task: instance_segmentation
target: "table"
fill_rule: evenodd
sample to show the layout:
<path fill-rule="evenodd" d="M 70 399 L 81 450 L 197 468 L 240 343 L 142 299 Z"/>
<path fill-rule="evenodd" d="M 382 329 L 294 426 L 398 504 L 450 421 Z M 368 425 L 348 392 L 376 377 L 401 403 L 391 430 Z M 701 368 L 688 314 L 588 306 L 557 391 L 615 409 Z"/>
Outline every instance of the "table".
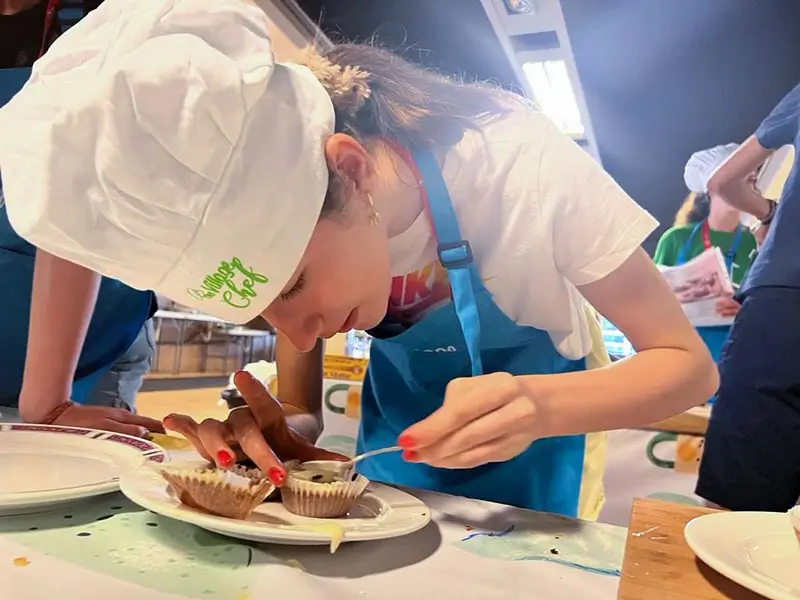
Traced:
<path fill-rule="evenodd" d="M 13 600 L 82 600 L 86 598 L 129 600 L 258 600 L 279 595 L 298 600 L 449 598 L 484 600 L 507 598 L 546 598 L 550 600 L 611 600 L 616 597 L 626 530 L 608 525 L 590 524 L 479 501 L 421 492 L 416 494 L 430 506 L 434 520 L 426 529 L 407 537 L 379 542 L 344 544 L 334 556 L 326 548 L 253 545 L 232 540 L 140 510 L 118 494 L 97 498 L 45 515 L 0 518 L 0 581 L 4 590 L 13 590 Z"/>
<path fill-rule="evenodd" d="M 697 559 L 686 543 L 683 532 L 685 525 L 693 518 L 718 511 L 712 509 L 688 506 L 652 500 L 638 499 L 634 501 L 619 590 L 618 600 L 764 600 L 762 596 L 749 591 L 714 571 Z"/>
<path fill-rule="evenodd" d="M 689 410 L 654 424 L 646 428 L 651 430 L 671 432 L 681 434 L 705 436 L 707 430 L 710 413 L 710 410 L 706 407 L 695 407 Z"/>

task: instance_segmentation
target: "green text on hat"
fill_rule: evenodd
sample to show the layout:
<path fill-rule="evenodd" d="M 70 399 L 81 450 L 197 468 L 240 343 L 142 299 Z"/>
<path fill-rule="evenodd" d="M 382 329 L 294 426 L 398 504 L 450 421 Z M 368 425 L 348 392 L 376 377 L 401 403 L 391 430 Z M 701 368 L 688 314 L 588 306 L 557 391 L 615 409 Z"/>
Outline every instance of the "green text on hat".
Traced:
<path fill-rule="evenodd" d="M 253 298 L 258 297 L 255 289 L 256 285 L 268 283 L 268 277 L 255 271 L 251 268 L 245 267 L 239 257 L 232 257 L 230 261 L 222 261 L 215 271 L 205 276 L 200 287 L 187 289 L 187 293 L 192 297 L 199 300 L 210 300 L 219 296 L 224 303 L 234 308 L 244 309 L 250 306 Z"/>

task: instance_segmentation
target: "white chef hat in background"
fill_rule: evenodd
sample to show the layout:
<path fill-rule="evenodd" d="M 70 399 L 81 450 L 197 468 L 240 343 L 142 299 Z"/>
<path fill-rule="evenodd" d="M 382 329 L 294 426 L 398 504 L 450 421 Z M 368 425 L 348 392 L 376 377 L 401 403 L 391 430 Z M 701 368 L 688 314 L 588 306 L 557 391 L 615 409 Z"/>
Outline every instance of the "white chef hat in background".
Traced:
<path fill-rule="evenodd" d="M 323 144 L 334 128 L 334 110 L 326 90 L 305 67 L 274 63 L 264 12 L 246 0 L 108 0 L 62 36 L 36 65 L 28 84 L 0 112 L 0 170 L 9 218 L 17 233 L 37 247 L 140 289 L 152 289 L 177 302 L 228 321 L 246 322 L 255 317 L 278 295 L 298 265 L 320 213 L 329 180 Z"/>
<path fill-rule="evenodd" d="M 684 171 L 684 180 L 687 187 L 691 192 L 705 194 L 708 190 L 707 185 L 712 176 L 717 170 L 731 155 L 738 148 L 738 144 L 732 143 L 696 152 L 691 156 L 686 165 Z"/>

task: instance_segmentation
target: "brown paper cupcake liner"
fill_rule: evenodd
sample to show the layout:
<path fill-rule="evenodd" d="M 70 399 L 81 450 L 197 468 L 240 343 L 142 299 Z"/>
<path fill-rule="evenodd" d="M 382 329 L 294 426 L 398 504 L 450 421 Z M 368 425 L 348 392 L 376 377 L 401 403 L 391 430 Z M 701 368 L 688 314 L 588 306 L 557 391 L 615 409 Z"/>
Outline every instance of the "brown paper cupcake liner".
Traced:
<path fill-rule="evenodd" d="M 281 498 L 284 506 L 288 511 L 301 516 L 316 518 L 339 518 L 347 515 L 367 488 L 369 480 L 359 474 L 353 481 L 339 481 L 328 483 L 319 483 L 294 477 L 290 469 L 285 485 L 281 489 Z"/>
<path fill-rule="evenodd" d="M 266 479 L 257 479 L 256 474 L 243 474 L 239 472 L 214 469 L 196 469 L 168 470 L 161 470 L 162 475 L 170 485 L 180 501 L 188 506 L 216 515 L 241 520 L 245 520 L 260 503 L 274 490 L 274 486 Z"/>
<path fill-rule="evenodd" d="M 232 472 L 257 481 L 262 481 L 267 479 L 263 471 L 257 468 L 251 468 L 240 465 L 236 465 L 231 470 Z M 264 500 L 264 502 L 280 502 L 280 489 L 273 486 L 273 490 L 269 493 Z"/>

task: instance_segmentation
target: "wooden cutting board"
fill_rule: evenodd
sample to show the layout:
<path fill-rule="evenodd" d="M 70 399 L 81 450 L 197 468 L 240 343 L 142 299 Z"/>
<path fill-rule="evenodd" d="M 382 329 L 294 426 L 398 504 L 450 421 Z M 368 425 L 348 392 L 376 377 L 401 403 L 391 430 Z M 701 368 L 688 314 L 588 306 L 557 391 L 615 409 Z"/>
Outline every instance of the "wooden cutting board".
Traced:
<path fill-rule="evenodd" d="M 683 532 L 686 524 L 696 517 L 715 512 L 710 509 L 645 499 L 636 499 L 633 506 L 618 595 L 618 600 L 765 600 L 763 596 L 754 593 L 725 578 L 697 559 L 686 543 Z"/>

